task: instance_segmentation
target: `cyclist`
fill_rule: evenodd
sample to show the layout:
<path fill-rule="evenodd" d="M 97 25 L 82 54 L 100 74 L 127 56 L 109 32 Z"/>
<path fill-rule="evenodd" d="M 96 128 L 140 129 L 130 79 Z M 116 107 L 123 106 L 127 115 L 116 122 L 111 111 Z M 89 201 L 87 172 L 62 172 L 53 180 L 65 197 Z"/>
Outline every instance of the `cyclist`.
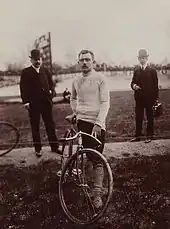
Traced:
<path fill-rule="evenodd" d="M 105 141 L 105 122 L 108 111 L 110 105 L 109 92 L 106 78 L 102 72 L 96 72 L 94 68 L 95 64 L 94 53 L 89 50 L 82 50 L 78 55 L 78 63 L 82 72 L 80 76 L 75 77 L 72 84 L 72 91 L 71 95 L 70 102 L 73 112 L 73 116 L 76 116 L 77 121 L 77 125 L 78 131 L 82 131 L 91 134 L 96 134 L 97 137 L 102 143 L 101 147 L 97 150 L 101 153 L 103 152 Z M 94 179 L 93 198 L 94 207 L 98 208 L 102 207 L 103 203 L 102 204 L 101 194 L 103 183 L 103 178 L 104 174 L 103 167 L 98 161 L 93 158 L 88 158 L 93 164 L 93 175 Z M 93 142 L 87 137 L 83 135 L 83 147 L 88 148 L 94 148 Z"/>

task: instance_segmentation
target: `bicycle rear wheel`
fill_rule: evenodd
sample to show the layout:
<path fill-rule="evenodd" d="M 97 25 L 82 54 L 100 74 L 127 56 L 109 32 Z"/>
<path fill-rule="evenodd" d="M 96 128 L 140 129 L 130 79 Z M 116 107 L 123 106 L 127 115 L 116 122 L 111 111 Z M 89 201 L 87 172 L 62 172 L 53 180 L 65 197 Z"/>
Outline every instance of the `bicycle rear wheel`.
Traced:
<path fill-rule="evenodd" d="M 59 197 L 63 210 L 69 219 L 73 222 L 78 224 L 85 225 L 91 224 L 95 222 L 102 217 L 106 210 L 112 195 L 113 181 L 112 172 L 108 163 L 105 157 L 97 151 L 92 149 L 83 149 L 72 155 L 72 156 L 67 162 L 62 172 L 59 183 Z M 94 200 L 95 196 L 94 189 L 94 179 L 93 175 L 95 170 L 95 164 L 100 164 L 101 168 L 103 168 L 103 184 L 100 190 L 100 196 L 103 203 L 102 207 L 98 208 L 94 205 Z M 92 171 L 89 171 L 89 162 L 91 162 L 92 167 Z M 77 173 L 73 172 L 76 167 Z M 70 175 L 70 170 L 72 172 Z"/>
<path fill-rule="evenodd" d="M 15 126 L 10 123 L 6 122 L 0 122 L 0 156 L 2 156 L 8 153 L 13 149 L 15 148 L 18 143 L 20 135 L 18 130 Z"/>

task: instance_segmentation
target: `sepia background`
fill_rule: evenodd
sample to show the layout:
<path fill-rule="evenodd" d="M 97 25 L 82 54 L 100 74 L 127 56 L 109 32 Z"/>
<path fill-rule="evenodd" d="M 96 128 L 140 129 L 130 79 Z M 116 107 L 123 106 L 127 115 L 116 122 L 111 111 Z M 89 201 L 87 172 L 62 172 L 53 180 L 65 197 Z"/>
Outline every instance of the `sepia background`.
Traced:
<path fill-rule="evenodd" d="M 48 147 L 44 148 L 44 155 L 41 162 L 35 159 L 32 147 L 32 139 L 28 114 L 21 103 L 19 88 L 20 75 L 23 68 L 30 65 L 29 54 L 34 45 L 36 39 L 50 32 L 51 36 L 50 46 L 53 77 L 56 81 L 56 100 L 53 111 L 57 134 L 60 138 L 69 126 L 64 117 L 71 113 L 70 104 L 61 103 L 62 94 L 66 87 L 71 91 L 71 84 L 74 77 L 78 77 L 80 73 L 77 67 L 77 54 L 82 49 L 91 49 L 95 54 L 97 70 L 102 72 L 107 76 L 110 92 L 110 107 L 106 122 L 106 145 L 104 155 L 108 158 L 114 177 L 114 193 L 106 214 L 101 221 L 86 228 L 91 229 L 105 228 L 110 229 L 170 229 L 170 155 L 170 59 L 170 0 L 47 0 L 0 0 L 0 120 L 10 122 L 19 130 L 20 138 L 16 149 L 0 159 L 0 228 L 35 228 L 54 229 L 58 228 L 69 229 L 77 229 L 81 227 L 69 223 L 59 204 L 58 189 L 58 183 L 59 179 L 56 174 L 60 168 L 60 160 L 54 160 L 55 156 L 51 157 Z M 138 64 L 137 55 L 140 48 L 145 48 L 149 54 L 149 63 L 157 69 L 159 81 L 160 97 L 164 110 L 162 116 L 155 120 L 155 131 L 154 140 L 148 146 L 143 142 L 130 144 L 129 140 L 135 135 L 135 105 L 133 93 L 130 87 L 134 67 Z M 9 133 L 0 131 L 0 145 L 9 141 Z M 43 145 L 47 146 L 48 142 L 44 126 L 41 121 L 41 134 Z M 70 199 L 77 203 L 78 199 L 70 194 Z M 143 131 L 145 134 L 146 124 L 145 118 Z M 28 160 L 33 165 L 28 167 Z"/>

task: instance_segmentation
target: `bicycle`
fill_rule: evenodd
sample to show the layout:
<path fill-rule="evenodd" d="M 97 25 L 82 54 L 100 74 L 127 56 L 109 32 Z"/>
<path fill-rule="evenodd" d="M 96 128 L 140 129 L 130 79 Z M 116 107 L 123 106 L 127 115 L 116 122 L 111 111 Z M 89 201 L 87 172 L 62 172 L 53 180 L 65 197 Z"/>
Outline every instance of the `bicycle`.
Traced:
<path fill-rule="evenodd" d="M 0 157 L 12 151 L 17 145 L 18 144 L 20 135 L 18 129 L 12 124 L 8 122 L 4 121 L 0 121 Z"/>
<path fill-rule="evenodd" d="M 100 153 L 96 150 L 101 143 L 97 138 L 91 135 L 81 131 L 77 132 L 74 127 L 75 122 L 70 120 L 67 115 L 66 120 L 70 122 L 71 128 L 67 130 L 63 138 L 59 139 L 63 144 L 62 151 L 63 149 L 63 155 L 61 159 L 61 171 L 59 183 L 59 197 L 62 208 L 67 217 L 73 222 L 77 224 L 84 225 L 92 224 L 101 218 L 105 212 L 107 208 L 112 195 L 113 183 L 112 171 L 105 157 Z M 90 165 L 92 170 L 95 162 L 97 162 L 103 169 L 104 173 L 103 186 L 101 191 L 101 195 L 103 203 L 102 207 L 97 210 L 93 204 L 93 174 L 87 172 L 90 172 Z M 82 136 L 85 135 L 89 137 L 89 139 L 93 140 L 96 146 L 96 149 L 86 148 L 83 148 L 82 143 Z M 73 144 L 77 138 L 77 147 L 74 153 L 73 152 L 74 145 Z M 66 158 L 64 151 L 68 152 Z M 68 148 L 66 147 L 68 142 Z"/>

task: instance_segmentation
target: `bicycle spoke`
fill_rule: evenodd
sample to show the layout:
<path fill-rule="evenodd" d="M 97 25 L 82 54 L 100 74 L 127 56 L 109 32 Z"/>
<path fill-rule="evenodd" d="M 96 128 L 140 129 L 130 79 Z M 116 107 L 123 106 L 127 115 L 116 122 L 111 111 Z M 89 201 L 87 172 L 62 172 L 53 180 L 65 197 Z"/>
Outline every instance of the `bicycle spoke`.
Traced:
<path fill-rule="evenodd" d="M 73 155 L 67 164 L 59 183 L 59 195 L 62 206 L 64 211 L 70 219 L 74 222 L 81 224 L 88 224 L 94 222 L 102 216 L 106 209 L 111 196 L 112 189 L 111 184 L 112 186 L 112 177 L 111 170 L 106 161 L 104 157 L 100 155 L 97 151 L 93 150 L 85 150 L 85 149 L 74 155 Z M 100 160 L 100 164 L 102 164 L 103 172 L 104 170 L 104 175 L 103 184 L 106 189 L 106 194 L 101 194 L 102 202 L 103 200 L 103 205 L 101 208 L 97 208 L 94 204 L 95 193 L 94 184 L 94 177 L 92 176 L 94 172 L 92 170 L 89 177 L 87 169 L 89 155 L 94 157 L 95 159 Z M 72 172 L 70 176 L 66 175 L 70 169 Z M 95 163 L 92 161 L 94 164 L 92 168 L 94 170 Z M 102 193 L 102 189 L 101 192 Z"/>
<path fill-rule="evenodd" d="M 93 204 L 93 202 L 89 194 L 87 189 L 89 188 L 90 191 L 90 188 L 88 184 L 87 183 L 87 179 L 85 169 L 85 160 L 83 156 L 83 153 L 81 156 L 81 167 L 82 171 L 81 175 L 81 179 L 80 179 L 84 185 L 83 188 L 84 194 L 86 198 L 88 204 L 89 202 L 90 206 L 89 206 L 92 210 L 94 214 L 92 216 L 96 214 L 95 208 Z M 90 212 L 91 214 L 91 211 Z"/>
<path fill-rule="evenodd" d="M 88 188 L 90 192 L 90 187 L 87 183 L 87 181 L 85 171 L 85 164 L 84 159 L 82 154 L 81 156 L 81 163 L 79 164 L 81 164 L 80 168 L 81 166 L 81 171 L 82 171 L 79 177 L 79 179 L 81 183 L 80 184 L 80 188 L 81 186 L 86 200 L 86 203 L 87 201 L 89 211 L 90 217 L 94 217 L 92 216 L 96 214 L 96 213 L 92 200 L 89 194 L 88 190 Z M 92 213 L 91 211 L 92 209 Z"/>

